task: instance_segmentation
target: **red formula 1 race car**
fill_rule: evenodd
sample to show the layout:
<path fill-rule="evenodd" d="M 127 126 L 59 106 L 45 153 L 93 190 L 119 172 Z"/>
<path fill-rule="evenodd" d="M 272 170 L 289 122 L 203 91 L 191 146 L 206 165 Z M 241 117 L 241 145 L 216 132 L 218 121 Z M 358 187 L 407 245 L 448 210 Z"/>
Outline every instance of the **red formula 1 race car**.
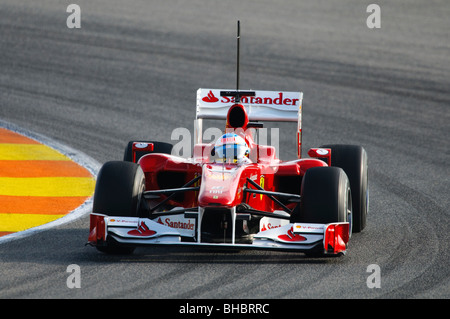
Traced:
<path fill-rule="evenodd" d="M 123 161 L 105 162 L 98 175 L 90 223 L 89 243 L 102 252 L 113 253 L 130 253 L 138 245 L 190 245 L 236 249 L 262 249 L 296 251 L 312 255 L 340 255 L 345 253 L 352 232 L 359 232 L 365 227 L 368 208 L 368 172 L 367 155 L 363 147 L 351 145 L 325 145 L 308 150 L 308 157 L 302 157 L 301 150 L 302 129 L 301 125 L 302 93 L 296 92 L 199 89 L 197 95 L 196 126 L 193 153 L 190 157 L 172 155 L 172 144 L 153 141 L 130 141 L 126 148 Z M 263 121 L 297 122 L 297 159 L 282 161 L 278 159 L 276 147 L 255 142 L 255 134 L 261 130 Z M 211 143 L 202 143 L 203 119 L 225 119 L 223 135 Z"/>

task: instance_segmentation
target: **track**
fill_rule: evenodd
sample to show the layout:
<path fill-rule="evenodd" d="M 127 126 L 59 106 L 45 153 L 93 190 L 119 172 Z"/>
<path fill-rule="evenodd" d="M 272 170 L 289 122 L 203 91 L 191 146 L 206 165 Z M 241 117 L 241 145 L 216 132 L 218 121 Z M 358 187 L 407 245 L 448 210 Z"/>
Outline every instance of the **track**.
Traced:
<path fill-rule="evenodd" d="M 420 1 L 381 2 L 381 29 L 371 30 L 366 27 L 366 4 L 356 1 L 318 1 L 303 3 L 287 1 L 280 5 L 272 1 L 247 2 L 175 1 L 76 1 L 81 8 L 81 29 L 66 28 L 67 5 L 55 0 L 24 1 L 3 0 L 0 7 L 0 119 L 49 137 L 85 153 L 99 162 L 121 158 L 126 141 L 135 138 L 150 138 L 169 142 L 172 130 L 179 127 L 193 128 L 195 93 L 198 87 L 233 87 L 235 80 L 235 22 L 241 20 L 241 86 L 250 89 L 304 91 L 303 134 L 304 149 L 326 143 L 351 143 L 364 145 L 369 155 L 370 175 L 370 212 L 367 229 L 352 237 L 348 256 L 334 259 L 309 259 L 302 255 L 273 252 L 246 251 L 231 253 L 178 249 L 138 248 L 133 256 L 117 257 L 104 255 L 85 245 L 88 234 L 88 217 L 0 245 L 0 298 L 352 298 L 450 298 L 449 196 L 450 120 L 449 5 L 444 0 L 424 4 Z M 295 157 L 294 135 L 284 125 L 280 145 L 282 158 Z M 66 284 L 69 264 L 78 264 L 81 270 L 81 289 L 69 289 Z M 377 264 L 381 271 L 381 288 L 367 288 L 368 265 Z"/>

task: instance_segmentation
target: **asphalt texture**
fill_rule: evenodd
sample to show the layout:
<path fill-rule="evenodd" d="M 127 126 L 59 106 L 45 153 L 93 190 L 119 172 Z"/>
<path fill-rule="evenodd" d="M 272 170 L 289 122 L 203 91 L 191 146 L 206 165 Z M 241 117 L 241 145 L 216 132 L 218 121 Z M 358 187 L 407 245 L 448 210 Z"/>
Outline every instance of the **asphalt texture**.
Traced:
<path fill-rule="evenodd" d="M 77 0 L 81 10 L 81 28 L 69 29 L 66 24 L 68 1 L 46 0 L 29 1 L 1 0 L 0 7 L 0 119 L 49 137 L 85 153 L 100 163 L 122 159 L 125 144 L 132 139 L 150 139 L 170 142 L 173 129 L 183 127 L 193 130 L 197 89 L 201 87 L 233 88 L 235 84 L 236 20 L 241 20 L 241 87 L 248 89 L 298 91 L 304 92 L 303 115 L 303 151 L 327 143 L 360 144 L 367 150 L 369 158 L 370 208 L 366 230 L 352 236 L 347 256 L 339 258 L 308 258 L 301 254 L 278 252 L 244 251 L 239 252 L 201 251 L 176 248 L 139 248 L 131 256 L 107 256 L 86 245 L 90 221 L 87 215 L 67 224 L 20 239 L 0 244 L 0 298 L 271 298 L 450 298 L 449 206 L 450 202 L 450 40 L 450 4 L 446 1 L 378 1 L 381 11 L 381 29 L 369 29 L 366 24 L 368 1 L 157 1 Z M 281 124 L 280 151 L 282 159 L 295 158 L 295 127 Z M 67 267 L 72 264 L 80 265 L 81 288 L 67 288 Z M 379 265 L 380 287 L 369 288 L 372 265 Z"/>

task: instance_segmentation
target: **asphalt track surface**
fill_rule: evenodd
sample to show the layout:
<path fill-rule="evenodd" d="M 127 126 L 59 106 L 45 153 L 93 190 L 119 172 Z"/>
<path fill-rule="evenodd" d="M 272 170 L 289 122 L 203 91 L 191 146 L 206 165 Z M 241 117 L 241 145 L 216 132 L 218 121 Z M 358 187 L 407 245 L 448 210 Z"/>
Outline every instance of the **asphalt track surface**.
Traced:
<path fill-rule="evenodd" d="M 68 1 L 45 0 L 31 1 L 1 0 L 0 8 L 0 119 L 51 138 L 83 152 L 100 163 L 121 158 L 128 139 L 147 138 L 170 142 L 172 130 L 179 127 L 193 128 L 196 90 L 200 87 L 234 88 L 235 79 L 235 22 L 240 19 L 242 28 L 241 67 L 241 88 L 268 90 L 303 91 L 303 150 L 326 143 L 348 143 L 364 145 L 369 155 L 370 209 L 366 230 L 352 237 L 347 256 L 332 259 L 308 258 L 301 254 L 253 251 L 229 253 L 217 251 L 190 251 L 185 249 L 138 248 L 132 256 L 108 256 L 84 246 L 88 235 L 88 216 L 30 236 L 0 244 L 0 298 L 371 298 L 450 298 L 449 196 L 450 122 L 450 55 L 449 27 L 450 5 L 445 1 L 381 1 L 381 29 L 369 29 L 366 24 L 368 1 L 94 1 L 76 1 L 81 8 L 81 29 L 69 29 L 66 25 Z M 294 158 L 295 128 L 282 126 L 280 153 L 283 159 Z M 81 268 L 81 288 L 68 289 L 66 267 L 75 263 Z M 367 287 L 368 265 L 380 266 L 381 288 Z"/>

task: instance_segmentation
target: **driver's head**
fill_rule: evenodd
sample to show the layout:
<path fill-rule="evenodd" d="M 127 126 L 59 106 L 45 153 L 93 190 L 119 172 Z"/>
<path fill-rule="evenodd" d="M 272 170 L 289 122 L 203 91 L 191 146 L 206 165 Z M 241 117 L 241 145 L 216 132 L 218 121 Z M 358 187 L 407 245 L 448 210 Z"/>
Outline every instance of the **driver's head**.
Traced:
<path fill-rule="evenodd" d="M 248 159 L 249 152 L 249 148 L 247 144 L 243 138 L 234 133 L 228 133 L 221 136 L 216 142 L 214 147 L 215 155 L 219 158 L 228 163 L 239 163 L 247 157 Z"/>

